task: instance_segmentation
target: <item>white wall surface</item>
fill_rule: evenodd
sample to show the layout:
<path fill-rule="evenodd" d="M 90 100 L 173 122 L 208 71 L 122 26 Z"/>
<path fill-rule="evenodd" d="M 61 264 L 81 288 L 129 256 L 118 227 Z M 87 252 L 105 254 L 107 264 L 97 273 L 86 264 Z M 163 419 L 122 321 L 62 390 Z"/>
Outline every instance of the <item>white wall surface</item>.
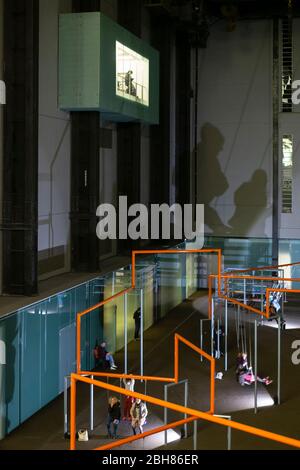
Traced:
<path fill-rule="evenodd" d="M 3 0 L 0 0 L 0 80 L 3 79 Z M 3 169 L 3 106 L 0 105 L 0 176 L 3 172 L 2 167 Z M 0 231 L 0 266 L 2 267 L 2 233 Z M 2 269 L 0 267 L 0 294 L 2 291 Z M 0 201 L 2 201 L 2 176 L 0 179 Z"/>
<path fill-rule="evenodd" d="M 53 256 L 53 248 L 61 246 L 65 246 L 65 264 L 64 271 L 69 270 L 69 258 L 68 254 L 69 248 L 70 224 L 69 220 L 70 202 L 70 127 L 69 114 L 59 111 L 57 103 L 58 93 L 58 17 L 59 13 L 71 12 L 71 0 L 40 0 L 40 28 L 39 61 L 39 223 L 38 246 L 39 251 L 49 250 L 49 257 Z"/>
<path fill-rule="evenodd" d="M 198 168 L 198 202 L 205 203 L 206 217 L 206 232 L 216 235 L 262 237 L 271 235 L 272 171 L 272 23 L 267 21 L 244 21 L 238 23 L 236 31 L 228 33 L 224 22 L 219 22 L 212 27 L 207 49 L 201 50 L 199 63 Z"/>
<path fill-rule="evenodd" d="M 291 134 L 293 137 L 294 152 L 293 157 L 293 189 L 292 214 L 281 214 L 280 219 L 280 238 L 300 239 L 300 135 L 299 131 L 300 127 L 300 105 L 293 105 L 293 113 L 281 113 L 279 117 L 279 132 L 280 142 L 284 134 Z M 293 80 L 300 80 L 300 57 L 299 53 L 300 49 L 300 19 L 298 18 L 293 20 Z M 282 158 L 282 150 L 280 144 L 280 162 Z M 279 176 L 279 188 L 281 181 L 281 173 Z M 279 202 L 281 205 L 281 197 Z"/>

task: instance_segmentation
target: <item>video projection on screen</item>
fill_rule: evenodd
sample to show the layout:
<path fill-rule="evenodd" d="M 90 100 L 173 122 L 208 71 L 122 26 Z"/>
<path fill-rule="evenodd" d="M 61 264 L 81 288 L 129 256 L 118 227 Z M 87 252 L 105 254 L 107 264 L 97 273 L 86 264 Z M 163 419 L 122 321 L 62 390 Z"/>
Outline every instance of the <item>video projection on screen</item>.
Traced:
<path fill-rule="evenodd" d="M 116 94 L 119 96 L 132 101 L 137 102 L 145 106 L 149 106 L 149 60 L 137 53 L 120 43 L 116 41 Z"/>

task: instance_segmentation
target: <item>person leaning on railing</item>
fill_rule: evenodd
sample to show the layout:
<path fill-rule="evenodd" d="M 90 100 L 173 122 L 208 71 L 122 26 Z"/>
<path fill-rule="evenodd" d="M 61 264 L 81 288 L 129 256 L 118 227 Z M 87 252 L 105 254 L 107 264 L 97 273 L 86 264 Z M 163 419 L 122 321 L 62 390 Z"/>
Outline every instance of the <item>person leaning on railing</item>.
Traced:
<path fill-rule="evenodd" d="M 131 418 L 130 413 L 131 408 L 134 402 L 134 398 L 129 396 L 126 396 L 125 400 L 124 409 L 124 413 L 123 420 L 128 420 L 129 422 Z M 134 379 L 127 378 L 123 379 L 124 388 L 129 391 L 134 392 L 135 379 Z"/>

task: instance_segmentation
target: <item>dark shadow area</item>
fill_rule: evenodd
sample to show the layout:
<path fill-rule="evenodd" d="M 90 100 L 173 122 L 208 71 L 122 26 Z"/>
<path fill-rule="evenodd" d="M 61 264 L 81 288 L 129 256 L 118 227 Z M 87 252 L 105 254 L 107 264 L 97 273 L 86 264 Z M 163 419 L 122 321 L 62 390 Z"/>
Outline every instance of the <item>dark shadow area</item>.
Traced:
<path fill-rule="evenodd" d="M 198 193 L 197 202 L 205 205 L 205 224 L 213 231 L 213 235 L 223 234 L 224 235 L 231 230 L 223 223 L 218 213 L 211 205 L 214 198 L 219 197 L 225 193 L 229 186 L 229 184 L 222 170 L 218 157 L 224 146 L 224 137 L 218 129 L 209 123 L 205 123 L 201 130 L 201 140 L 197 147 L 198 170 Z"/>
<path fill-rule="evenodd" d="M 233 234 L 237 234 L 240 236 L 248 236 L 249 232 L 263 212 L 266 218 L 268 214 L 266 213 L 267 203 L 267 193 L 266 189 L 267 185 L 267 173 L 263 170 L 259 169 L 254 172 L 250 180 L 242 184 L 235 193 L 234 197 L 234 201 L 236 208 L 232 217 L 229 221 L 229 224 L 232 228 Z M 262 232 L 261 236 L 265 236 Z"/>

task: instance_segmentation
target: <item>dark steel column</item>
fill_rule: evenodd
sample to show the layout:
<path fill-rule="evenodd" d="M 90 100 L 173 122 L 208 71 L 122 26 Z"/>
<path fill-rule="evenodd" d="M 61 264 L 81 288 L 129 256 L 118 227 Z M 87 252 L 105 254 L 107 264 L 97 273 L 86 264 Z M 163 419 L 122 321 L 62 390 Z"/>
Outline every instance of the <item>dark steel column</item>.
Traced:
<path fill-rule="evenodd" d="M 279 89 L 279 27 L 278 20 L 276 17 L 273 21 L 273 196 L 272 219 L 272 265 L 278 265 L 279 249 Z"/>
<path fill-rule="evenodd" d="M 96 210 L 99 203 L 99 124 L 99 113 L 95 112 L 74 112 L 70 114 L 72 127 L 71 134 L 71 238 L 72 256 L 71 261 L 72 269 L 76 271 L 83 271 L 93 272 L 99 270 L 99 250 L 100 242 L 96 235 L 96 227 L 97 223 Z"/>
<path fill-rule="evenodd" d="M 97 224 L 96 209 L 100 202 L 100 189 L 99 160 L 100 138 L 100 116 L 99 112 L 71 112 L 71 119 L 71 212 L 70 216 L 71 220 L 71 266 L 73 271 L 92 272 L 99 270 L 100 242 L 96 235 L 96 228 Z M 101 4 L 100 0 L 73 0 L 73 13 L 99 11 Z"/>
<path fill-rule="evenodd" d="M 74 13 L 86 12 L 90 12 L 99 11 L 101 7 L 101 0 L 73 0 L 72 7 Z"/>
<path fill-rule="evenodd" d="M 141 160 L 141 123 L 119 123 L 117 127 L 118 151 L 117 149 L 118 172 L 118 196 L 128 196 L 128 206 L 135 203 L 139 203 L 141 199 L 141 180 L 140 176 Z M 137 36 L 141 37 L 141 22 L 143 1 L 138 0 L 118 0 L 118 20 L 119 24 Z M 127 252 L 134 248 L 138 248 L 141 241 L 123 240 L 118 240 L 118 252 Z"/>
<path fill-rule="evenodd" d="M 3 291 L 8 294 L 31 295 L 37 293 L 37 237 L 38 225 L 37 202 L 38 174 L 38 54 L 39 32 L 39 0 L 5 0 L 4 5 L 4 47 L 5 79 L 7 91 L 7 103 L 4 109 L 5 122 L 4 128 L 3 195 L 2 222 L 1 227 L 3 231 Z"/>
<path fill-rule="evenodd" d="M 160 54 L 160 104 L 159 108 L 160 116 L 160 121 L 159 125 L 152 125 L 150 131 L 150 159 L 150 193 L 151 203 L 165 203 L 169 204 L 170 198 L 170 84 L 171 74 L 170 70 L 171 62 L 171 40 L 173 33 L 173 27 L 171 22 L 167 16 L 166 18 L 153 16 L 151 19 L 152 46 L 158 50 Z"/>

